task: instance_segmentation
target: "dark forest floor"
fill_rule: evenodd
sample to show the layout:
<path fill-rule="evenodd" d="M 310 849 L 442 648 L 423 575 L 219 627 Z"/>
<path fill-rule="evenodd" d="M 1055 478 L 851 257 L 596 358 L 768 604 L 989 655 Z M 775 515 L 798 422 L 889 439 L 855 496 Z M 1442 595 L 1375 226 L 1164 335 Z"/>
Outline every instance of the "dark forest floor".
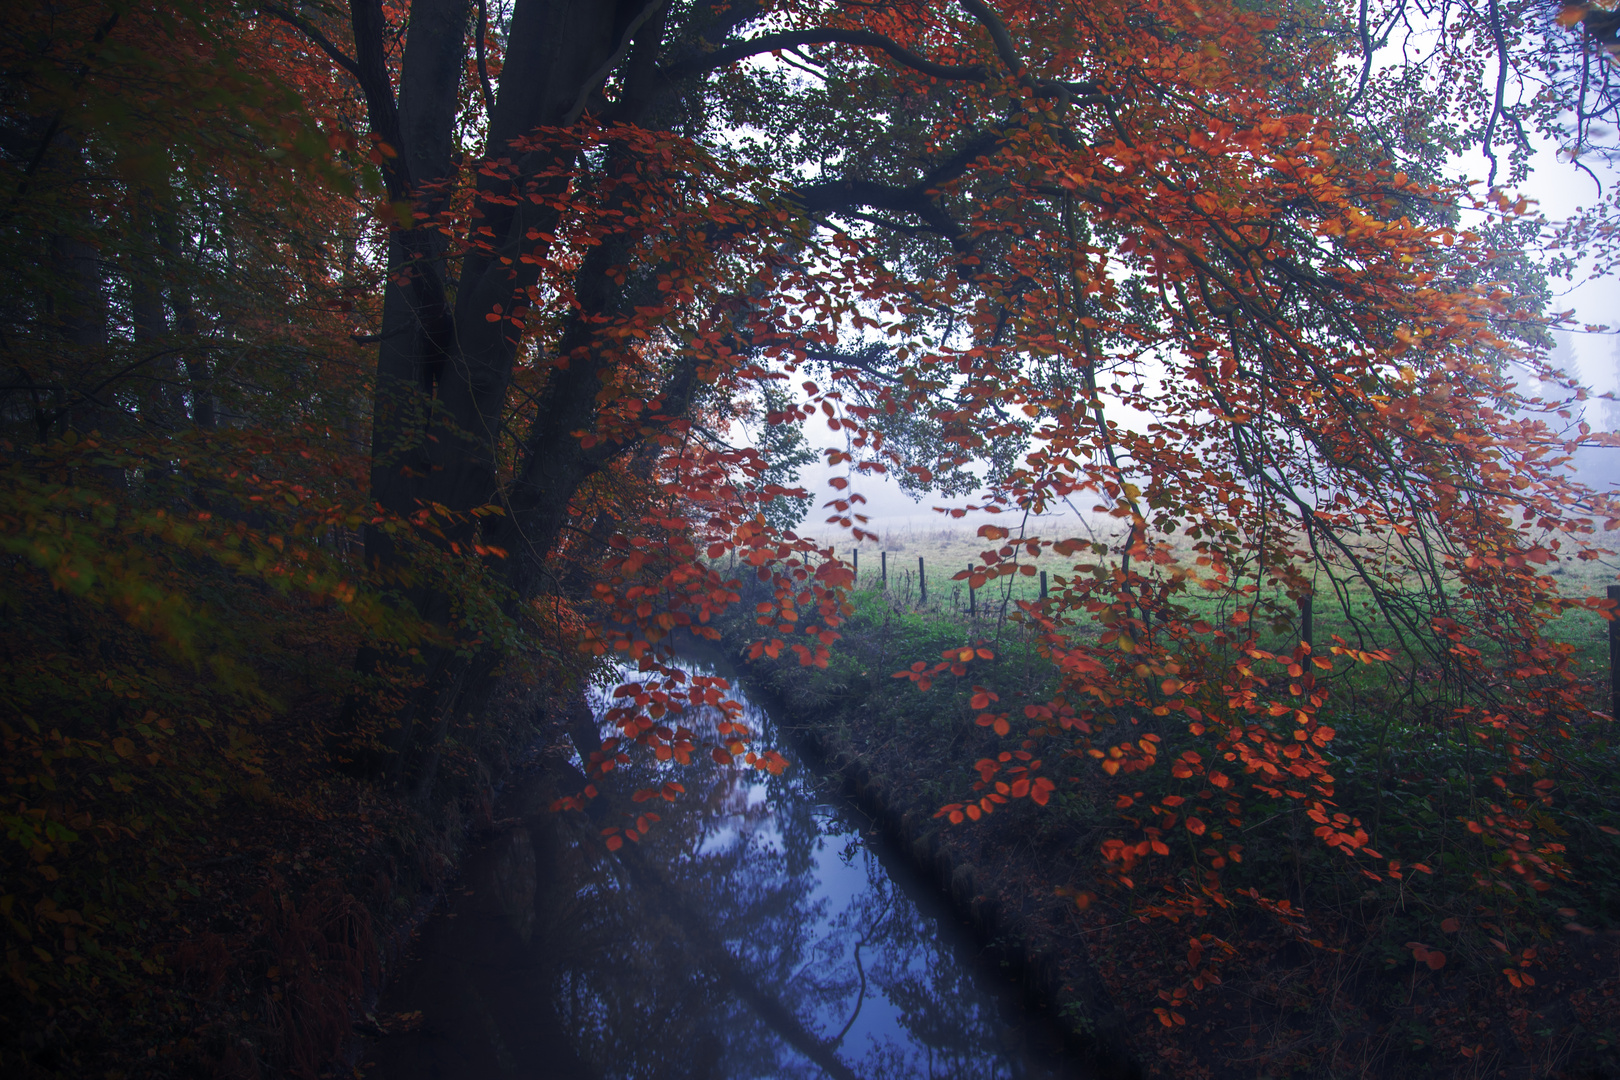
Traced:
<path fill-rule="evenodd" d="M 159 691 L 174 674 L 148 665 L 132 692 L 155 706 L 116 726 L 129 737 L 76 737 L 66 723 L 55 734 L 56 756 L 42 756 L 28 732 L 6 724 L 6 772 L 15 790 L 21 769 L 47 770 L 57 793 L 77 793 L 78 835 L 36 849 L 34 866 L 7 865 L 3 906 L 13 935 L 0 988 L 0 1075 L 19 1080 L 52 1077 L 233 1077 L 348 1075 L 358 1038 L 411 1020 L 367 1011 L 406 940 L 455 872 L 459 853 L 490 824 L 494 795 L 519 759 L 561 735 L 544 694 L 512 681 L 476 725 L 452 733 L 431 799 L 343 774 L 329 749 L 342 698 L 332 690 L 354 645 L 311 634 L 259 659 L 275 696 L 246 716 L 229 700 L 191 692 L 187 723 L 166 723 Z M 213 708 L 212 722 L 195 722 Z"/>

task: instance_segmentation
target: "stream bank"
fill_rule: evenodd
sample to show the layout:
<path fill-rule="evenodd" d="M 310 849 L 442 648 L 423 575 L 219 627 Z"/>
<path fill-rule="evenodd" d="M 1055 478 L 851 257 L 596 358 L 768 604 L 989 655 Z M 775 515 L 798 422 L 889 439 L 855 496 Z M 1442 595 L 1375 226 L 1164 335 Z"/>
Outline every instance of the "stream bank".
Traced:
<path fill-rule="evenodd" d="M 1063 925 L 1070 903 L 1061 900 L 1042 905 L 1012 897 L 994 887 L 995 869 L 974 863 L 974 848 L 939 825 L 928 806 L 911 799 L 864 763 L 861 754 L 835 732 L 805 724 L 794 732 L 827 772 L 837 777 L 847 795 L 866 811 L 900 857 L 908 859 L 912 869 L 934 885 L 976 937 L 989 959 L 1006 970 L 1021 992 L 1026 1008 L 1040 1011 L 1061 1030 L 1072 1054 L 1092 1062 L 1097 1076 L 1125 1080 L 1143 1075 L 1127 1049 L 1124 1021 L 1086 951 L 1052 932 L 1052 925 Z"/>
<path fill-rule="evenodd" d="M 1141 838 L 1139 807 L 1177 790 L 1169 768 L 1110 774 L 1027 728 L 1023 706 L 1052 701 L 1051 668 L 1017 629 L 912 610 L 902 598 L 857 592 L 824 666 L 801 665 L 791 653 L 760 656 L 747 666 L 746 685 L 821 753 L 884 828 L 1061 1019 L 1081 1045 L 1097 1039 L 1100 1058 L 1128 1043 L 1138 1066 L 1155 1076 L 1248 1079 L 1257 1076 L 1476 1076 L 1615 1077 L 1615 1000 L 1620 1000 L 1620 932 L 1569 924 L 1567 912 L 1535 938 L 1536 982 L 1509 988 L 1495 944 L 1468 953 L 1461 934 L 1433 925 L 1446 910 L 1483 911 L 1465 873 L 1416 875 L 1376 892 L 1338 854 L 1312 842 L 1309 820 L 1286 803 L 1248 821 L 1212 821 L 1212 840 L 1229 828 L 1241 854 L 1225 872 L 1227 904 L 1208 899 L 1200 911 L 1172 908 L 1165 896 L 1209 896 L 1185 889 L 1170 858 L 1135 871 L 1134 888 L 1103 877 L 1102 844 L 1115 837 Z M 1015 798 L 974 822 L 950 826 L 933 816 L 941 807 L 978 797 L 976 762 L 1020 751 L 1050 759 L 1041 771 L 1058 783 L 1045 807 Z M 1098 743 L 1151 738 L 1168 764 L 1186 748 L 1186 731 L 1144 709 L 1096 710 Z M 1358 768 L 1367 738 L 1386 718 L 1346 711 L 1335 716 L 1342 798 L 1363 801 L 1376 770 Z M 728 647 L 743 652 L 764 632 L 745 611 L 724 625 Z M 1444 941 L 1449 959 L 1440 970 L 1413 958 L 1412 941 Z M 976 655 L 960 675 L 941 674 L 933 665 L 969 644 Z M 988 710 L 1010 719 L 1000 735 L 973 721 Z M 1402 772 L 1399 788 L 1421 783 L 1420 774 Z M 933 671 L 930 689 L 906 676 Z M 1423 807 L 1406 789 L 1390 796 Z"/>
<path fill-rule="evenodd" d="M 1029 860 L 1018 857 L 1050 835 L 1029 803 L 1011 805 L 975 829 L 953 828 L 935 816 L 943 783 L 955 777 L 929 777 L 923 769 L 903 767 L 904 745 L 895 717 L 874 693 L 865 706 L 852 695 L 842 703 L 807 698 L 799 664 L 761 659 L 743 666 L 741 681 L 751 697 L 768 705 L 814 767 L 833 779 L 868 816 L 896 855 L 949 905 L 987 959 L 1010 975 L 1026 1008 L 1041 1015 L 1060 1032 L 1071 1055 L 1087 1062 L 1097 1077 L 1125 1079 L 1144 1075 L 1128 1047 L 1126 1022 L 1087 951 L 1072 900 L 1055 894 L 1047 877 L 1032 880 L 1023 873 Z M 1047 852 L 1058 881 L 1079 872 L 1071 850 Z"/>

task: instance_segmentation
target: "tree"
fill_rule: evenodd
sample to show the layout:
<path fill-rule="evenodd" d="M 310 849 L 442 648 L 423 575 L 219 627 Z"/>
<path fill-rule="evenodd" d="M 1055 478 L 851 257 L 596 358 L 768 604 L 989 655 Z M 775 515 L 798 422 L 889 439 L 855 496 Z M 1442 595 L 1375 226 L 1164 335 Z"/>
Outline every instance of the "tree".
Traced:
<path fill-rule="evenodd" d="M 121 568 L 96 601 L 154 640 L 229 641 L 188 620 L 193 596 L 127 553 L 185 544 L 170 509 L 223 530 L 204 550 L 232 583 L 259 577 L 338 601 L 367 635 L 337 754 L 426 803 L 450 729 L 482 708 L 503 669 L 528 649 L 560 673 L 618 654 L 662 674 L 625 691 L 595 768 L 610 768 L 636 747 L 677 759 L 698 750 L 672 719 L 688 704 L 724 704 L 723 686 L 686 680 L 661 651 L 677 628 L 700 633 L 740 592 L 714 561 L 732 550 L 767 583 L 756 652 L 823 662 L 843 614 L 848 571 L 759 507 L 773 463 L 725 437 L 742 404 L 792 375 L 802 403 L 773 412 L 783 425 L 818 417 L 848 438 L 825 524 L 861 537 L 860 476 L 889 470 L 968 491 L 974 462 L 991 462 L 980 503 L 1020 515 L 1079 498 L 1120 520 L 1119 551 L 995 526 L 973 580 L 1033 572 L 1032 557 L 1068 559 L 1052 603 L 1026 612 L 1055 659 L 1063 690 L 1024 719 L 1114 773 L 1155 763 L 1151 740 L 1107 745 L 1098 725 L 1121 708 L 1182 716 L 1209 752 L 1174 765 L 1224 790 L 1206 763 L 1230 752 L 1253 781 L 1307 803 L 1329 844 L 1366 859 L 1355 827 L 1333 817 L 1312 651 L 1268 652 L 1256 628 L 1290 614 L 1279 601 L 1333 593 L 1358 631 L 1332 655 L 1370 660 L 1386 646 L 1435 673 L 1436 701 L 1513 708 L 1536 740 L 1584 714 L 1565 652 L 1543 639 L 1546 621 L 1571 605 L 1538 570 L 1620 515 L 1558 467 L 1590 434 L 1565 422 L 1581 391 L 1544 362 L 1544 317 L 1507 245 L 1527 205 L 1442 180 L 1443 158 L 1479 125 L 1424 113 L 1424 84 L 1356 67 L 1367 45 L 1335 11 L 1312 4 L 858 4 L 516 0 L 508 14 L 463 0 L 197 6 L 167 17 L 115 7 L 26 8 L 44 32 L 8 84 L 6 156 L 22 280 L 8 317 L 9 420 L 24 454 L 8 476 L 10 549 L 64 588 L 81 565 Z M 1021 747 L 984 772 L 985 791 L 963 816 L 1049 790 Z M 731 718 L 710 753 L 773 769 Z M 1121 875 L 1164 843 L 1150 835 L 1109 849 Z M 51 530 L 100 521 L 82 565 Z M 194 98 L 217 106 L 176 141 L 164 125 Z M 1549 848 L 1507 870 L 1530 884 L 1560 870 Z M 348 489 L 351 437 L 367 445 L 364 497 Z M 53 500 L 93 489 L 102 514 L 60 514 Z M 1252 663 L 1276 660 L 1298 690 L 1271 693 Z M 356 340 L 377 350 L 368 385 L 348 368 Z M 1532 398 L 1511 381 L 1528 369 L 1559 399 Z M 47 379 L 30 349 L 78 366 Z M 363 561 L 345 547 L 342 528 L 364 528 Z M 974 650 L 922 671 L 966 670 Z M 984 726 L 1011 732 L 1010 718 L 986 707 Z M 31 487 L 45 461 L 60 484 Z M 1464 228 L 1465 208 L 1497 224 Z"/>
<path fill-rule="evenodd" d="M 241 791 L 264 791 L 263 738 L 308 682 L 294 641 L 352 650 L 350 614 L 392 616 L 356 590 L 349 530 L 359 525 L 354 403 L 368 382 L 357 374 L 343 289 L 363 282 L 365 224 L 328 140 L 336 115 L 311 113 L 308 103 L 344 104 L 279 33 L 245 22 L 236 6 L 204 0 L 161 6 L 43 0 L 7 6 L 0 23 L 0 222 L 6 290 L 0 308 L 0 636 L 7 659 L 0 862 L 5 964 L 0 1052 L 7 1070 L 103 1047 L 111 1027 L 126 1047 L 167 1022 L 142 1009 L 154 982 L 171 970 L 155 947 L 192 899 L 175 877 L 188 841 Z M 299 1033 L 289 1026 L 285 1056 L 297 1058 Z M 334 909 L 349 919 L 358 906 L 344 896 Z"/>
<path fill-rule="evenodd" d="M 1509 359 L 1565 386 L 1536 356 L 1538 314 L 1495 282 L 1501 255 L 1454 219 L 1465 190 L 1440 183 L 1435 156 L 1366 140 L 1352 115 L 1366 89 L 1333 64 L 1343 39 L 1307 9 L 1184 11 L 1008 5 L 1000 11 L 975 0 L 952 10 L 779 7 L 650 5 L 577 12 L 519 3 L 500 32 L 462 3 L 413 7 L 397 76 L 388 70 L 383 9 L 358 3 L 351 9 L 352 58 L 318 31 L 311 38 L 360 83 L 393 214 L 373 426 L 373 497 L 399 519 L 439 506 L 453 518 L 438 542 L 500 550 L 514 604 L 534 595 L 582 487 L 608 463 L 655 445 L 670 475 L 713 466 L 711 519 L 666 515 L 706 541 L 789 555 L 770 528 L 744 524 L 724 475 L 743 463 L 703 443 L 693 411 L 764 373 L 764 360 L 825 374 L 804 389 L 837 429 L 850 424 L 857 470 L 895 465 L 885 429 L 926 416 L 937 438 L 910 438 L 904 469 L 931 478 L 978 459 L 1002 460 L 989 488 L 990 505 L 1037 510 L 1086 490 L 1132 526 L 1124 579 L 1067 586 L 1075 609 L 1104 602 L 1128 622 L 1170 617 L 1192 571 L 1173 568 L 1155 535 L 1179 529 L 1194 540 L 1217 592 L 1262 566 L 1300 596 L 1311 589 L 1288 558 L 1300 540 L 1368 585 L 1407 649 L 1466 677 L 1449 640 L 1432 627 L 1460 613 L 1439 582 L 1479 551 L 1551 552 L 1507 522 L 1508 507 L 1527 507 L 1539 527 L 1590 529 L 1558 508 L 1595 502 L 1547 466 L 1569 437 L 1522 417 L 1551 407 L 1517 397 L 1504 376 Z M 1527 642 L 1535 640 L 1540 585 L 1522 573 L 1487 576 L 1463 601 Z M 406 751 L 415 713 L 449 710 L 474 680 L 448 643 L 431 657 L 391 748 Z M 702 581 L 670 604 L 675 625 L 698 619 L 725 587 L 676 543 L 659 586 Z M 1142 657 L 1079 677 L 1077 692 L 1130 698 Z M 420 584 L 409 601 L 434 624 L 453 623 L 445 590 Z M 500 40 L 490 102 L 472 75 L 485 37 Z M 482 163 L 457 165 L 458 124 L 482 130 Z M 1412 87 L 1380 87 L 1379 116 L 1400 115 Z M 1135 432 L 1105 414 L 1120 405 L 1162 418 Z M 396 557 L 389 536 L 373 528 L 367 556 L 384 568 Z M 834 589 L 804 597 L 822 608 L 821 636 L 838 621 Z M 856 502 L 839 498 L 831 522 L 860 532 Z M 649 564 L 636 554 L 607 585 L 624 590 Z M 514 395 L 514 372 L 534 357 L 538 388 Z M 981 574 L 1026 571 L 1005 546 Z M 655 642 L 654 603 L 625 604 Z M 1375 552 L 1359 541 L 1389 528 L 1401 543 Z M 793 589 L 783 587 L 777 625 L 792 627 Z M 1505 221 L 1525 207 L 1493 195 Z"/>
<path fill-rule="evenodd" d="M 761 388 L 759 406 L 752 419 L 758 425 L 757 448 L 764 465 L 758 481 L 750 490 L 760 499 L 761 510 L 768 525 L 782 532 L 798 528 L 812 508 L 813 495 L 790 493 L 804 490 L 800 485 L 800 471 L 819 460 L 819 455 L 812 451 L 799 425 L 781 422 L 793 403 L 788 393 L 779 386 L 767 384 Z"/>

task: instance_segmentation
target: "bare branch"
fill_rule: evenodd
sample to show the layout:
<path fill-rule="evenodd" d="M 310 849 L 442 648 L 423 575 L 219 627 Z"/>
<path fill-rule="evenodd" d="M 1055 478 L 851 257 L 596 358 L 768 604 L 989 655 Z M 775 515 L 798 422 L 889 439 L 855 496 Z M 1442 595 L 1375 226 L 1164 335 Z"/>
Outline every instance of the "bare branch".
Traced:
<path fill-rule="evenodd" d="M 756 55 L 808 45 L 840 43 L 878 49 L 905 66 L 936 79 L 981 82 L 988 81 L 988 73 L 983 65 L 952 66 L 935 63 L 883 35 L 863 30 L 831 28 L 774 33 L 728 44 L 702 55 L 673 64 L 662 72 L 665 78 L 674 81 L 694 77 Z"/>
<path fill-rule="evenodd" d="M 476 61 L 486 113 L 492 117 L 494 110 L 494 95 L 487 65 L 486 54 L 486 36 L 488 20 L 487 9 L 487 0 L 478 0 L 478 23 L 475 40 L 475 51 Z"/>

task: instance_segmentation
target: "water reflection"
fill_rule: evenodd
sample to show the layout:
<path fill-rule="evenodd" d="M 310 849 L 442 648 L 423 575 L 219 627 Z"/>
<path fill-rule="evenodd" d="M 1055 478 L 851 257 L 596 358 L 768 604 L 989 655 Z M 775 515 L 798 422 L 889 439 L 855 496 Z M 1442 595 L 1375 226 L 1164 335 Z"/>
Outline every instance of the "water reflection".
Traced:
<path fill-rule="evenodd" d="M 695 762 L 672 771 L 651 762 L 616 771 L 593 808 L 595 816 L 546 814 L 542 785 L 520 794 L 522 822 L 469 860 L 467 890 L 425 928 L 413 963 L 384 1001 L 387 1010 L 424 1012 L 421 1029 L 379 1042 L 372 1077 L 575 1076 L 642 1078 L 1021 1078 L 1059 1075 L 1052 1064 L 1031 1059 L 1028 1025 L 1013 1022 L 953 941 L 954 926 L 929 912 L 890 874 L 848 810 L 797 763 L 780 777 Z M 653 806 L 665 806 L 662 819 L 641 842 L 609 854 L 599 834 Z M 629 802 L 629 793 L 677 778 L 689 791 L 678 805 Z M 794 760 L 765 715 L 749 706 L 745 720 L 762 742 Z M 696 730 L 716 719 L 689 713 L 684 722 Z"/>

